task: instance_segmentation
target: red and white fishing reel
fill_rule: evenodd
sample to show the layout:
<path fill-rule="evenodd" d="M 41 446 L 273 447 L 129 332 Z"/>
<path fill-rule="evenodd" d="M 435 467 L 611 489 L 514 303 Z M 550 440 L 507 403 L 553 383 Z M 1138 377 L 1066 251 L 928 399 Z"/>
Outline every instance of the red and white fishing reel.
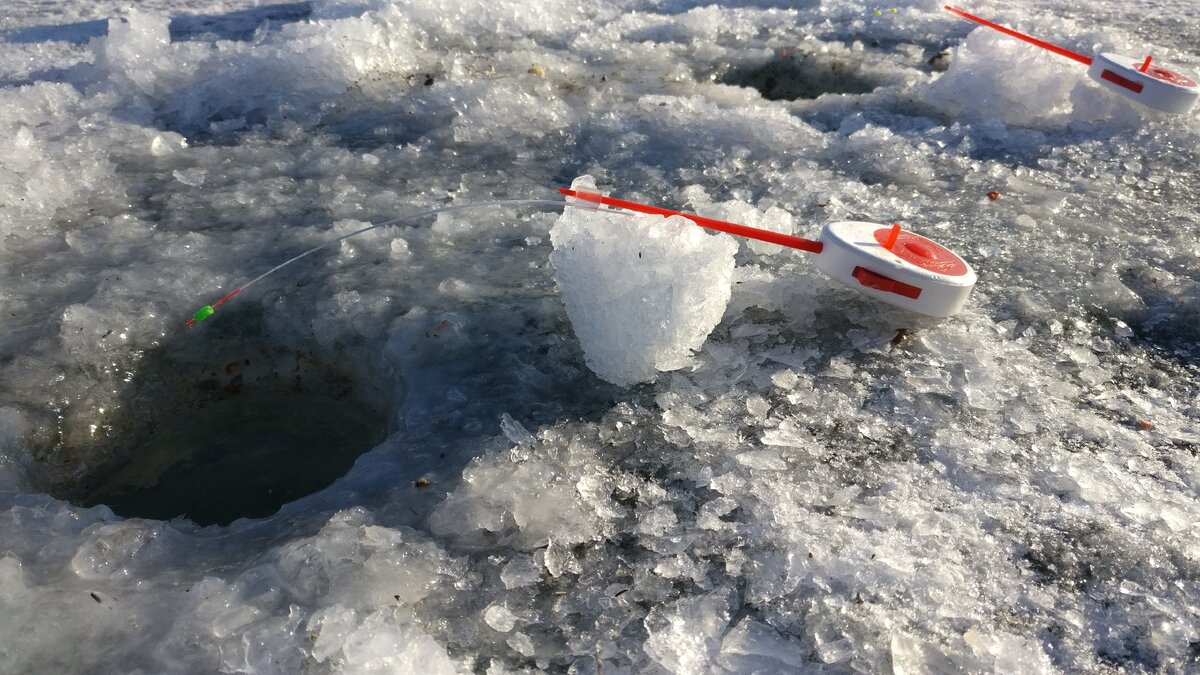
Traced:
<path fill-rule="evenodd" d="M 1089 66 L 1089 76 L 1106 89 L 1122 95 L 1148 107 L 1172 113 L 1187 113 L 1200 99 L 1200 88 L 1192 78 L 1152 63 L 1152 55 L 1141 59 L 1110 53 L 1102 53 L 1090 57 L 1016 31 L 947 5 L 945 9 L 961 17 Z"/>
<path fill-rule="evenodd" d="M 598 194 L 562 188 L 561 192 L 576 204 L 605 205 L 628 210 L 665 216 L 678 215 L 690 220 L 701 227 L 793 248 L 816 254 L 816 266 L 831 278 L 872 298 L 907 310 L 933 317 L 946 317 L 957 313 L 967 300 L 977 280 L 976 274 L 963 259 L 944 247 L 922 236 L 903 230 L 899 224 L 890 226 L 854 221 L 835 222 L 826 226 L 817 241 L 610 197 Z"/>
<path fill-rule="evenodd" d="M 903 231 L 898 224 L 888 227 L 868 222 L 845 221 L 827 224 L 821 234 L 822 249 L 815 261 L 815 265 L 833 279 L 875 299 L 928 316 L 946 317 L 957 313 L 967 300 L 977 280 L 975 272 L 961 257 L 933 241 L 909 231 Z"/>

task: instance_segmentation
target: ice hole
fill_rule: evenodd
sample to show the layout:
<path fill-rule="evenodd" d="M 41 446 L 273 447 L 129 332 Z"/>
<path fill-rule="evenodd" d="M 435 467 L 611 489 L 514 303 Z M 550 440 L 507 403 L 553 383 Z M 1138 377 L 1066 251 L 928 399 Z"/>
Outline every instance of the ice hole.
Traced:
<path fill-rule="evenodd" d="M 824 94 L 867 94 L 885 84 L 886 77 L 867 62 L 847 56 L 795 51 L 785 52 L 774 56 L 765 63 L 747 63 L 730 65 L 719 70 L 715 79 L 722 84 L 752 88 L 769 100 L 815 99 Z"/>
<path fill-rule="evenodd" d="M 214 323 L 147 354 L 104 422 L 107 433 L 90 435 L 91 442 L 75 440 L 80 434 L 63 433 L 64 444 L 47 455 L 57 459 L 57 473 L 49 478 L 48 493 L 83 506 L 106 505 L 120 516 L 160 519 L 186 518 L 202 525 L 226 525 L 238 519 L 270 516 L 286 504 L 327 487 L 348 471 L 358 457 L 383 441 L 387 435 L 388 386 L 378 380 L 379 373 L 356 372 L 364 360 L 359 354 L 333 353 L 294 341 L 273 342 L 269 333 L 251 322 L 249 330 L 229 313 Z"/>
<path fill-rule="evenodd" d="M 133 456 L 80 498 L 81 505 L 105 504 L 120 516 L 165 519 L 183 516 L 201 525 L 228 524 L 238 519 L 271 516 L 283 505 L 324 488 L 346 472 L 358 456 L 378 444 L 385 436 L 383 420 L 354 403 L 312 393 L 268 389 L 248 392 L 240 397 L 195 404 L 179 412 L 171 426 L 150 431 L 132 451 Z"/>

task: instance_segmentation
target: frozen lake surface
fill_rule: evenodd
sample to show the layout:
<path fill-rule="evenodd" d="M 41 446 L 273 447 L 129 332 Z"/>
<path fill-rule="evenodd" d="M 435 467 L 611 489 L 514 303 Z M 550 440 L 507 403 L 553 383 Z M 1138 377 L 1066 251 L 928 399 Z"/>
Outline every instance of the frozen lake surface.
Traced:
<path fill-rule="evenodd" d="M 1165 116 L 1100 89 L 1080 65 L 975 26 L 924 0 L 896 3 L 646 0 L 333 0 L 256 6 L 250 1 L 150 0 L 128 14 L 123 2 L 8 1 L 0 21 L 0 672 L 409 673 L 1195 672 L 1200 658 L 1200 114 Z M 884 306 L 824 278 L 806 254 L 682 230 L 645 237 L 626 221 L 611 257 L 595 257 L 601 216 L 560 216 L 548 206 L 466 210 L 375 230 L 313 255 L 246 291 L 193 329 L 182 326 L 193 311 L 306 248 L 372 223 L 431 208 L 497 199 L 549 199 L 584 174 L 614 195 L 810 238 L 833 220 L 900 221 L 964 256 L 980 279 L 963 313 L 938 322 Z M 1087 54 L 1116 50 L 1200 74 L 1200 23 L 1190 2 L 973 2 L 965 9 Z M 607 352 L 612 335 L 651 336 L 655 351 Z"/>

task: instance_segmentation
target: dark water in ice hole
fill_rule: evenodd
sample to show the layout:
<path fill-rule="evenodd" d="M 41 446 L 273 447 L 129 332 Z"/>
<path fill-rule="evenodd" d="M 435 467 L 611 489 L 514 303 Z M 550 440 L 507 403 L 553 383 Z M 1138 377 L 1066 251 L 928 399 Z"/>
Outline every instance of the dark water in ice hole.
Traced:
<path fill-rule="evenodd" d="M 360 455 L 372 449 L 386 437 L 386 420 L 353 400 L 338 400 L 312 393 L 267 390 L 196 405 L 168 424 L 160 424 L 131 452 L 132 459 L 82 500 L 85 505 L 105 504 L 120 516 L 168 519 L 183 516 L 201 525 L 227 524 L 237 519 L 270 516 L 285 504 L 322 489 L 346 473 Z"/>

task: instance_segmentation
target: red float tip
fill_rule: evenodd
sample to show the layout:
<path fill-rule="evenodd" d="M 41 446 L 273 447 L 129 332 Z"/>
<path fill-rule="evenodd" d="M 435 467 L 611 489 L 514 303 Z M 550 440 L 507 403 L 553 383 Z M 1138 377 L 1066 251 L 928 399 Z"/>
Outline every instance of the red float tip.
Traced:
<path fill-rule="evenodd" d="M 242 288 L 238 288 L 228 294 L 212 305 L 214 309 L 224 304 L 241 292 Z"/>
<path fill-rule="evenodd" d="M 1152 61 L 1152 55 L 1147 55 L 1143 63 L 1139 69 L 1140 72 L 1147 73 Z"/>
<path fill-rule="evenodd" d="M 206 305 L 193 314 L 191 318 L 185 322 L 185 327 L 190 327 L 199 322 L 203 321 L 214 314 L 216 308 L 222 305 L 241 292 L 242 288 L 238 288 L 228 294 L 212 305 Z"/>

